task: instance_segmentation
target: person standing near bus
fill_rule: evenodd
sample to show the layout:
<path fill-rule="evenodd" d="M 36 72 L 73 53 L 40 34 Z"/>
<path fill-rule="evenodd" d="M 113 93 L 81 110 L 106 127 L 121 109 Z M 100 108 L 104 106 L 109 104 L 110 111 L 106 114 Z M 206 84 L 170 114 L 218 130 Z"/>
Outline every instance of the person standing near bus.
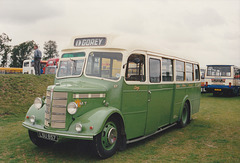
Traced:
<path fill-rule="evenodd" d="M 42 55 L 41 51 L 39 50 L 37 45 L 34 45 L 34 51 L 35 49 L 34 54 L 34 63 L 35 75 L 40 75 L 41 73 L 40 63 Z"/>

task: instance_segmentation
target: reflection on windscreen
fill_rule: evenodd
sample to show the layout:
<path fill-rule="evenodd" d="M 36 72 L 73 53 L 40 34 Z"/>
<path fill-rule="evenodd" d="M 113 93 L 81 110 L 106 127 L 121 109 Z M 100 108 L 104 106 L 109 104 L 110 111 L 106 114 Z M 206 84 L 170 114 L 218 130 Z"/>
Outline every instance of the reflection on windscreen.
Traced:
<path fill-rule="evenodd" d="M 84 59 L 75 60 L 69 59 L 70 60 L 66 60 L 60 61 L 60 64 L 58 72 L 57 77 L 72 76 L 76 76 L 81 74 L 83 69 L 84 61 Z"/>
<path fill-rule="evenodd" d="M 122 55 L 121 53 L 103 52 L 93 52 L 89 54 L 87 65 L 86 74 L 86 75 L 91 76 L 110 79 L 114 80 L 118 80 L 120 76 L 121 67 L 122 59 Z"/>
<path fill-rule="evenodd" d="M 208 66 L 207 71 L 207 76 L 231 76 L 231 66 Z"/>

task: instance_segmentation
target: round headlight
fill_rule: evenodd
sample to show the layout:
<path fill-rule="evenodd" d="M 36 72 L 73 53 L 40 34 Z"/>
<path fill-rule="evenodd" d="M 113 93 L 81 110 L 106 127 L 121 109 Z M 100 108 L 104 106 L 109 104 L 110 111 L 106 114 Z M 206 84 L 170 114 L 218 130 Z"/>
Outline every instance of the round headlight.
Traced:
<path fill-rule="evenodd" d="M 77 123 L 75 128 L 77 132 L 81 132 L 82 130 L 82 124 L 78 123 Z"/>
<path fill-rule="evenodd" d="M 78 105 L 74 102 L 70 102 L 72 103 L 69 103 L 67 108 L 68 112 L 68 113 L 72 115 L 76 113 Z"/>
<path fill-rule="evenodd" d="M 38 97 L 36 99 L 35 97 L 34 104 L 35 108 L 40 109 L 42 106 L 42 99 Z"/>
<path fill-rule="evenodd" d="M 29 118 L 29 119 L 31 123 L 35 123 L 35 116 L 33 115 L 32 114 Z"/>

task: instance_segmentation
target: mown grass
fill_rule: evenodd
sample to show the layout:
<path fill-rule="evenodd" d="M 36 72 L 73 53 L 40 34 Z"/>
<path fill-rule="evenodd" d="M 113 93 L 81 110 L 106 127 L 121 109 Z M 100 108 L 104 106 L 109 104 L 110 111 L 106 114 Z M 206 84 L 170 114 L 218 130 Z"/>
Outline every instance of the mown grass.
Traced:
<path fill-rule="evenodd" d="M 47 85 L 52 84 L 54 79 L 52 76 L 40 76 L 40 77 L 29 75 L 24 76 L 20 75 L 15 75 L 11 76 L 0 76 L 0 84 L 1 90 L 4 89 L 4 93 L 0 93 L 0 162 L 94 162 L 98 161 L 103 162 L 240 162 L 240 97 L 213 97 L 212 94 L 203 94 L 201 98 L 200 112 L 194 115 L 192 121 L 187 127 L 180 129 L 174 127 L 163 132 L 141 141 L 127 145 L 127 149 L 117 153 L 112 157 L 105 160 L 101 160 L 93 156 L 90 146 L 91 142 L 86 141 L 70 140 L 61 141 L 50 148 L 44 149 L 39 148 L 32 144 L 28 137 L 27 130 L 21 126 L 23 120 L 26 112 L 36 96 L 41 96 L 45 94 Z M 15 89 L 20 86 L 18 96 Z M 8 97 L 2 96 L 2 94 L 8 95 Z M 32 87 L 37 83 L 37 87 Z M 24 98 L 19 98 L 24 94 Z M 15 106 L 14 102 L 18 103 Z M 13 82 L 16 84 L 11 84 Z"/>
<path fill-rule="evenodd" d="M 26 113 L 28 109 L 32 104 L 35 98 L 45 96 L 46 92 L 46 89 L 48 85 L 52 85 L 54 81 L 54 75 L 43 75 L 39 76 L 31 75 L 16 74 L 13 74 L 9 75 L 0 75 L 0 115 L 1 121 L 0 123 L 5 120 L 8 122 L 11 121 L 15 121 L 20 116 L 22 117 Z"/>

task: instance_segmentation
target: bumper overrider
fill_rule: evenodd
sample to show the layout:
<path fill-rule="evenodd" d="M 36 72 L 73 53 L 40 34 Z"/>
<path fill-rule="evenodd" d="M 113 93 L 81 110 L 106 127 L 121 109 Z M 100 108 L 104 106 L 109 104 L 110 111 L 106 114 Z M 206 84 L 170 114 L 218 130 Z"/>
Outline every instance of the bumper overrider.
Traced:
<path fill-rule="evenodd" d="M 51 131 L 47 130 L 41 125 L 33 124 L 35 125 L 25 122 L 22 123 L 23 127 L 24 127 L 30 130 L 35 132 L 39 132 L 49 134 L 55 135 L 60 137 L 61 138 L 79 139 L 86 140 L 93 140 L 94 133 L 93 135 L 81 133 L 82 134 L 78 133 L 74 133 L 69 131 Z"/>

